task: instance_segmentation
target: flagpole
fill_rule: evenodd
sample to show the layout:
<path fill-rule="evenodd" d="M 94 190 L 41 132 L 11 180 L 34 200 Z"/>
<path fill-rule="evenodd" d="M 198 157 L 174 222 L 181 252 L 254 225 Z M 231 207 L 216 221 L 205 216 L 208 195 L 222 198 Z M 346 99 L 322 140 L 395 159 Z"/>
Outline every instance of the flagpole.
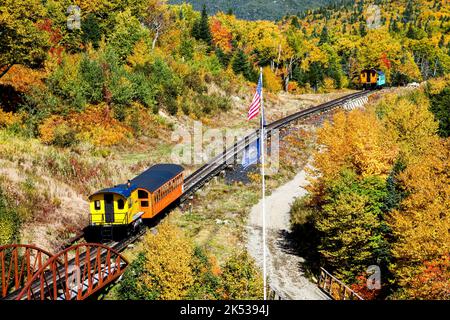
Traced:
<path fill-rule="evenodd" d="M 266 225 L 265 202 L 265 160 L 264 139 L 265 131 L 264 124 L 264 113 L 263 90 L 263 85 L 261 88 L 261 139 L 260 137 L 262 164 L 261 168 L 262 182 L 262 223 L 263 261 L 263 274 L 264 296 L 264 300 L 267 300 L 267 278 L 266 273 L 267 275 L 266 256 Z M 260 69 L 261 84 L 263 79 L 262 66 Z"/>

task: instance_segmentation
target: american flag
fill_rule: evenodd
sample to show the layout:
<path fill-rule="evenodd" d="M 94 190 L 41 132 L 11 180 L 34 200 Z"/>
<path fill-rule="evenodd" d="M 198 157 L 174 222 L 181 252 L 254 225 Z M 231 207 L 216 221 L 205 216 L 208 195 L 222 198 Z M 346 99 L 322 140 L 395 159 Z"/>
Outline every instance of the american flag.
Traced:
<path fill-rule="evenodd" d="M 257 88 L 248 112 L 248 120 L 252 119 L 258 115 L 260 111 L 262 94 L 262 74 L 261 72 L 259 79 Z"/>

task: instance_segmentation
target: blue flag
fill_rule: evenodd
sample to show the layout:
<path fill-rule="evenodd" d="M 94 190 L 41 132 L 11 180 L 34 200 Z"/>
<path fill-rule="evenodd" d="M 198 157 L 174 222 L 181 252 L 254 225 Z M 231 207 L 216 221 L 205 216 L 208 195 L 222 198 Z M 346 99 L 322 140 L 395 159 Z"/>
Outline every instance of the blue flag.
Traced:
<path fill-rule="evenodd" d="M 246 168 L 253 164 L 257 163 L 261 155 L 260 152 L 260 139 L 258 139 L 247 146 L 244 150 L 243 154 L 242 163 L 243 168 Z"/>

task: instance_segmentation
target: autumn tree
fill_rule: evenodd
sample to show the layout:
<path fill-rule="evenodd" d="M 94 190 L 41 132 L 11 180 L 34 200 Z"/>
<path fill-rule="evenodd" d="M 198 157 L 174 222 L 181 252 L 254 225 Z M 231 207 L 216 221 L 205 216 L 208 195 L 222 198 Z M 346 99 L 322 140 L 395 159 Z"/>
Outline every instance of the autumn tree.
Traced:
<path fill-rule="evenodd" d="M 343 170 L 337 179 L 327 183 L 324 191 L 325 195 L 315 218 L 315 225 L 321 236 L 319 250 L 327 266 L 331 267 L 341 278 L 351 283 L 371 264 L 386 265 L 388 253 L 386 240 L 382 230 L 384 205 L 387 194 L 385 180 L 379 177 L 368 176 L 361 179 L 353 172 L 349 170 Z"/>
<path fill-rule="evenodd" d="M 448 231 L 450 224 L 450 168 L 448 160 L 450 156 L 450 146 L 448 142 L 433 140 L 399 176 L 402 185 L 407 195 L 401 203 L 399 209 L 393 210 L 388 221 L 395 238 L 392 253 L 395 259 L 391 266 L 391 270 L 395 276 L 397 285 L 406 288 L 418 289 L 427 284 L 414 282 L 416 286 L 410 283 L 422 272 L 421 268 L 427 262 L 435 261 L 450 251 L 450 235 Z"/>
<path fill-rule="evenodd" d="M 4 0 L 0 8 L 0 43 L 0 79 L 15 64 L 23 64 L 32 67 L 42 66 L 47 56 L 47 51 L 50 47 L 49 42 L 49 35 L 38 26 L 43 23 L 46 16 L 46 11 L 40 0 Z"/>
<path fill-rule="evenodd" d="M 169 28 L 170 18 L 170 11 L 167 9 L 166 0 L 151 0 L 147 2 L 147 7 L 145 11 L 145 23 L 153 32 L 152 49 L 154 49 L 159 38 L 164 31 Z"/>
<path fill-rule="evenodd" d="M 231 33 L 218 19 L 214 18 L 212 21 L 211 26 L 212 41 L 214 45 L 218 48 L 223 52 L 228 54 L 232 50 L 232 46 L 231 42 L 233 37 Z"/>
<path fill-rule="evenodd" d="M 224 298 L 234 300 L 246 299 L 247 300 L 256 300 L 261 299 L 263 291 L 263 280 L 254 263 L 246 251 L 235 253 L 229 260 L 228 260 L 223 268 L 223 272 L 222 276 L 223 282 Z"/>
<path fill-rule="evenodd" d="M 435 143 L 438 138 L 436 134 L 438 128 L 438 124 L 429 110 L 429 101 L 423 94 L 414 92 L 409 95 L 403 96 L 398 96 L 394 95 L 388 96 L 376 107 L 378 113 L 381 118 L 387 134 L 390 138 L 399 148 L 399 157 L 405 165 L 416 161 L 416 158 L 425 152 Z"/>
<path fill-rule="evenodd" d="M 148 35 L 148 31 L 144 29 L 138 19 L 134 16 L 132 14 L 130 9 L 128 9 L 123 12 L 117 14 L 115 18 L 116 22 L 114 30 L 110 37 L 109 41 L 109 45 L 114 48 L 119 57 L 124 60 L 131 54 L 133 49 L 135 45 L 138 41 L 147 37 Z"/>
<path fill-rule="evenodd" d="M 144 277 L 144 282 L 150 291 L 157 292 L 157 299 L 170 300 L 185 298 L 194 281 L 193 274 L 191 267 L 191 262 L 193 254 L 193 246 L 180 229 L 168 222 L 164 222 L 159 225 L 156 235 L 150 233 L 144 238 L 144 243 L 146 259 L 145 268 L 147 271 Z"/>
<path fill-rule="evenodd" d="M 282 88 L 281 79 L 275 75 L 275 74 L 271 69 L 269 66 L 263 68 L 263 75 L 264 87 L 268 90 L 272 92 L 276 93 L 282 90 Z"/>
<path fill-rule="evenodd" d="M 396 158 L 397 152 L 396 146 L 391 140 L 388 134 L 373 112 L 356 110 L 346 114 L 343 112 L 338 112 L 333 119 L 333 124 L 327 122 L 324 126 L 318 133 L 318 143 L 322 146 L 321 150 L 315 153 L 314 158 L 314 167 L 321 175 L 320 181 L 332 180 L 338 176 L 342 169 L 351 169 L 360 176 L 382 176 L 387 177 Z"/>

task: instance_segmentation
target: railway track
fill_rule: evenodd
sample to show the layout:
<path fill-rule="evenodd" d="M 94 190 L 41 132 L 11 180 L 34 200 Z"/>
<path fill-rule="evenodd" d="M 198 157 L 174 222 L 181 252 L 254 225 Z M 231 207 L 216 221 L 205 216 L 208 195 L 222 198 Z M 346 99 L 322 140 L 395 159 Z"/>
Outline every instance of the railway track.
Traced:
<path fill-rule="evenodd" d="M 38 296 L 43 293 L 42 285 L 44 282 L 46 287 L 52 286 L 57 282 L 67 282 L 67 266 L 76 265 L 80 268 L 105 258 L 109 253 L 111 248 L 114 252 L 121 252 L 141 237 L 145 232 L 145 228 L 139 232 L 118 242 L 111 242 L 107 243 L 102 247 L 98 247 L 92 251 L 83 253 L 74 258 L 65 260 L 63 264 L 53 268 L 52 272 L 45 269 L 39 277 L 35 276 L 27 286 L 28 290 L 28 298 Z M 180 199 L 180 203 L 187 201 L 203 186 L 227 167 L 233 164 L 238 155 L 247 147 L 258 139 L 261 134 L 259 129 L 242 138 L 231 147 L 226 149 L 190 175 L 185 178 L 184 187 L 184 191 Z M 344 104 L 367 95 L 371 91 L 359 91 L 331 101 L 297 112 L 286 117 L 275 121 L 265 126 L 265 139 L 272 134 L 274 130 L 278 130 L 289 125 L 296 121 L 310 117 L 314 115 L 330 111 L 343 105 Z M 26 299 L 27 295 L 25 296 L 22 288 L 8 295 L 3 299 L 7 300 Z M 66 250 L 76 243 L 83 239 L 84 235 L 81 233 L 71 239 L 62 248 Z M 97 276 L 94 280 L 101 282 L 101 277 Z M 114 267 L 120 269 L 120 265 Z M 88 290 L 88 286 L 82 286 Z M 59 274 L 63 276 L 54 277 Z M 60 297 L 64 297 L 61 293 Z"/>
<path fill-rule="evenodd" d="M 252 143 L 256 141 L 260 136 L 260 130 L 258 129 L 243 138 L 237 142 L 230 148 L 225 149 L 222 154 L 215 157 L 185 179 L 184 192 L 181 197 L 181 202 L 185 201 L 206 183 L 229 165 L 232 165 L 236 156 Z M 278 130 L 294 122 L 314 115 L 318 113 L 327 112 L 340 106 L 344 103 L 354 99 L 360 98 L 368 94 L 371 91 L 360 91 L 325 103 L 317 106 L 300 111 L 281 119 L 275 121 L 267 125 L 264 130 L 265 134 L 264 140 L 275 130 Z"/>

